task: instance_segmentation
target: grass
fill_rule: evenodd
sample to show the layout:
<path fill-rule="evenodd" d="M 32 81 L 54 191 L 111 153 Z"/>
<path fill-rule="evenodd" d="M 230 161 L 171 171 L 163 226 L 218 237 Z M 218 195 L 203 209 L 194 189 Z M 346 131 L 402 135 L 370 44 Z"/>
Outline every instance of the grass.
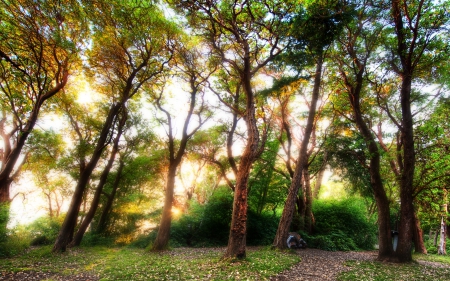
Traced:
<path fill-rule="evenodd" d="M 53 255 L 50 247 L 42 247 L 15 258 L 3 259 L 0 265 L 0 274 L 11 272 L 28 271 L 45 272 L 58 275 L 69 276 L 82 274 L 98 275 L 101 281 L 112 280 L 268 280 L 270 276 L 275 275 L 288 268 L 300 261 L 298 255 L 289 253 L 260 248 L 248 250 L 246 259 L 240 261 L 220 259 L 224 252 L 224 248 L 208 248 L 196 249 L 178 248 L 168 252 L 160 253 L 150 253 L 144 250 L 127 248 L 113 248 L 95 247 L 72 249 L 66 253 Z"/>
<path fill-rule="evenodd" d="M 273 251 L 266 248 L 248 248 L 246 260 L 227 260 L 221 259 L 225 248 L 177 248 L 167 252 L 159 253 L 151 253 L 142 249 L 131 248 L 83 247 L 70 250 L 62 254 L 51 254 L 51 245 L 32 249 L 21 255 L 15 257 L 0 260 L 0 276 L 14 272 L 44 272 L 50 277 L 46 281 L 59 280 L 58 276 L 97 276 L 101 281 L 118 280 L 260 280 L 266 280 L 299 262 L 299 256 L 289 252 Z M 350 270 L 339 274 L 338 280 L 373 280 L 377 281 L 392 280 L 450 280 L 450 256 L 426 255 L 414 255 L 415 262 L 404 264 L 385 263 L 373 261 L 348 261 L 344 264 Z"/>
<path fill-rule="evenodd" d="M 346 266 L 350 267 L 350 270 L 339 274 L 338 280 L 343 281 L 357 280 L 360 281 L 381 281 L 390 280 L 427 281 L 450 280 L 450 256 L 426 255 L 420 255 L 416 254 L 414 257 L 414 262 L 403 264 L 388 263 L 372 261 L 347 261 Z M 430 262 L 434 263 L 437 262 L 441 263 L 440 265 L 432 264 Z M 419 263 L 419 261 L 424 261 L 429 263 Z"/>

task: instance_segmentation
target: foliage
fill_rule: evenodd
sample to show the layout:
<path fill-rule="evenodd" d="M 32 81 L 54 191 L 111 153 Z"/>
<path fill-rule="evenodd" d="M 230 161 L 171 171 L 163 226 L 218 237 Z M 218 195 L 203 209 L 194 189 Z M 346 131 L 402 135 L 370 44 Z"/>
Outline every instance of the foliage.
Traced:
<path fill-rule="evenodd" d="M 248 253 L 248 257 L 244 260 L 239 261 L 225 260 L 221 259 L 223 249 L 217 248 L 188 249 L 182 248 L 163 253 L 150 253 L 146 251 L 127 248 L 104 248 L 100 247 L 71 249 L 66 253 L 58 255 L 51 255 L 49 246 L 36 249 L 16 258 L 5 260 L 0 265 L 0 272 L 4 273 L 25 271 L 40 272 L 45 272 L 57 279 L 66 279 L 76 275 L 90 276 L 95 275 L 104 281 L 109 280 L 235 280 L 243 278 L 247 280 L 268 280 L 270 276 L 277 274 L 299 262 L 299 255 L 265 249 L 251 249 Z M 65 278 L 56 278 L 60 276 L 65 276 Z"/>
<path fill-rule="evenodd" d="M 173 222 L 171 230 L 171 246 L 192 246 L 196 247 L 203 246 L 207 246 L 226 245 L 228 238 L 233 198 L 230 189 L 226 187 L 221 187 L 215 191 L 207 203 L 203 205 L 196 203 L 192 203 L 187 213 L 182 216 L 177 220 Z M 258 213 L 249 209 L 247 224 L 247 241 L 248 245 L 269 245 L 272 241 L 277 228 L 279 218 L 268 212 Z"/>
<path fill-rule="evenodd" d="M 434 243 L 433 239 L 425 238 L 424 241 L 425 239 L 424 243 L 427 250 L 428 254 L 437 254 L 438 252 L 439 240 L 439 238 L 438 237 L 437 243 L 438 245 L 434 245 Z M 450 254 L 450 240 L 448 237 L 446 240 L 446 253 L 449 254 Z M 426 235 L 425 237 L 427 237 Z"/>
<path fill-rule="evenodd" d="M 192 245 L 200 246 L 211 245 L 225 245 L 227 242 L 229 231 L 229 226 L 231 219 L 233 196 L 231 190 L 226 187 L 219 187 L 212 195 L 207 203 L 203 205 L 193 203 L 188 213 L 184 215 L 177 221 L 173 222 L 171 233 L 172 243 L 191 246 Z"/>
<path fill-rule="evenodd" d="M 374 221 L 368 218 L 367 210 L 365 204 L 361 199 L 353 197 L 339 201 L 327 201 L 323 200 L 315 201 L 313 205 L 313 210 L 316 222 L 314 230 L 315 236 L 311 237 L 309 242 L 307 240 L 308 245 L 331 251 L 341 250 L 372 249 L 376 242 L 376 226 Z"/>
<path fill-rule="evenodd" d="M 4 258 L 9 257 L 16 255 L 21 252 L 28 247 L 29 243 L 28 237 L 23 237 L 22 232 L 16 232 L 13 230 L 8 230 L 7 226 L 9 218 L 9 203 L 0 203 L 0 258 Z"/>
<path fill-rule="evenodd" d="M 57 218 L 42 217 L 37 219 L 26 227 L 25 230 L 28 232 L 31 239 L 31 246 L 44 245 L 48 245 L 52 244 L 55 240 L 59 232 L 63 220 L 63 216 Z"/>
<path fill-rule="evenodd" d="M 7 226 L 9 219 L 9 203 L 0 203 L 0 243 L 6 241 L 7 237 Z"/>

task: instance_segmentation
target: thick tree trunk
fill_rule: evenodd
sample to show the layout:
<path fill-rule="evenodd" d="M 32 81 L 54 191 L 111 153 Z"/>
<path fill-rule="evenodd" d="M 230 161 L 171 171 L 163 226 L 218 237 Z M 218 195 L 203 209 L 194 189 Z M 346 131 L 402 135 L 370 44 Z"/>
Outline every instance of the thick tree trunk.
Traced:
<path fill-rule="evenodd" d="M 116 104 L 111 107 L 102 129 L 99 139 L 91 159 L 87 165 L 85 170 L 81 173 L 73 195 L 71 203 L 62 226 L 53 247 L 53 252 L 64 252 L 68 244 L 71 242 L 76 224 L 85 189 L 89 181 L 91 175 L 99 160 L 108 141 L 108 137 L 114 121 L 122 106 L 122 104 Z"/>
<path fill-rule="evenodd" d="M 427 254 L 427 250 L 424 244 L 423 239 L 423 232 L 421 228 L 419 219 L 418 218 L 416 213 L 414 213 L 414 238 L 415 252 L 418 253 Z"/>
<path fill-rule="evenodd" d="M 403 77 L 401 92 L 402 122 L 402 130 L 401 135 L 403 146 L 403 168 L 401 176 L 400 196 L 401 202 L 399 233 L 399 241 L 396 255 L 400 262 L 408 262 L 412 260 L 411 244 L 413 240 L 414 226 L 413 186 L 413 182 L 415 166 L 415 154 L 413 134 L 413 119 L 411 111 L 410 97 L 411 91 L 411 76 L 407 75 Z"/>
<path fill-rule="evenodd" d="M 109 174 L 115 160 L 116 155 L 119 149 L 119 143 L 122 133 L 123 126 L 125 125 L 126 118 L 124 115 L 121 119 L 116 137 L 115 136 L 113 147 L 107 164 L 104 169 L 102 173 L 93 198 L 89 209 L 72 241 L 69 245 L 71 247 L 75 246 L 79 246 L 85 233 L 93 218 L 97 210 L 103 188 L 106 183 Z"/>
<path fill-rule="evenodd" d="M 169 243 L 171 222 L 172 220 L 172 206 L 173 202 L 176 172 L 178 164 L 172 162 L 169 167 L 167 182 L 165 193 L 165 200 L 161 219 L 158 231 L 157 236 L 152 247 L 152 251 L 157 251 L 166 250 Z"/>
<path fill-rule="evenodd" d="M 235 187 L 231 225 L 227 249 L 224 256 L 232 258 L 246 258 L 246 233 L 247 211 L 248 206 L 247 199 L 247 188 L 248 180 L 251 168 L 253 162 L 249 153 L 244 153 L 244 154 L 239 165 L 238 174 Z"/>
<path fill-rule="evenodd" d="M 121 159 L 119 162 L 119 166 L 118 168 L 116 177 L 114 181 L 111 193 L 108 197 L 107 195 L 107 201 L 100 217 L 96 230 L 97 233 L 104 233 L 106 229 L 107 221 L 112 209 L 113 204 L 120 182 L 123 169 L 125 165 L 125 164 Z"/>
<path fill-rule="evenodd" d="M 12 182 L 13 181 L 9 180 L 0 183 L 0 203 L 5 203 L 5 204 L 10 202 L 10 186 Z"/>
<path fill-rule="evenodd" d="M 241 259 L 246 257 L 246 229 L 248 201 L 248 181 L 251 168 L 253 163 L 261 153 L 265 140 L 261 141 L 257 125 L 255 110 L 255 102 L 251 84 L 250 61 L 250 57 L 244 58 L 244 69 L 241 75 L 241 80 L 244 92 L 246 96 L 246 109 L 245 120 L 247 128 L 247 142 L 238 168 L 234 194 L 232 217 L 228 243 L 226 251 L 224 255 L 225 258 L 236 258 Z"/>
<path fill-rule="evenodd" d="M 316 107 L 319 96 L 322 72 L 323 57 L 319 54 L 316 69 L 316 70 L 310 108 L 307 123 L 305 130 L 294 173 L 285 205 L 278 227 L 276 235 L 272 246 L 280 249 L 284 249 L 287 247 L 286 243 L 292 220 L 295 209 L 295 203 L 301 183 L 303 171 L 307 165 L 307 150 L 310 138 L 313 130 L 314 120 L 316 113 Z"/>

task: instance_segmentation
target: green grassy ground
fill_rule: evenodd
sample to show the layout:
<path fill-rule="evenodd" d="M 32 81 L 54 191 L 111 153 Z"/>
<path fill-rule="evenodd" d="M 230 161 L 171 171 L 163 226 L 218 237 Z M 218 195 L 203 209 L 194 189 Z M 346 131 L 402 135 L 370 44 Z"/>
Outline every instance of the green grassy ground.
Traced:
<path fill-rule="evenodd" d="M 72 249 L 62 254 L 51 254 L 51 246 L 32 249 L 24 254 L 9 259 L 0 259 L 0 277 L 14 272 L 25 272 L 30 275 L 41 272 L 48 276 L 47 281 L 52 281 L 57 279 L 55 275 L 68 277 L 84 275 L 91 276 L 97 276 L 101 281 L 112 280 L 266 280 L 299 262 L 299 256 L 291 252 L 272 251 L 265 248 L 249 248 L 246 259 L 242 261 L 225 260 L 221 259 L 225 248 L 178 248 L 162 253 L 151 253 L 146 250 L 127 248 L 85 247 Z M 345 263 L 349 270 L 340 274 L 337 280 L 375 280 L 379 281 L 392 280 L 450 280 L 450 256 L 426 255 L 414 255 L 415 262 L 407 264 L 396 264 L 371 261 L 349 261 Z"/>
<path fill-rule="evenodd" d="M 347 261 L 346 264 L 350 269 L 349 271 L 341 273 L 337 279 L 341 281 L 382 281 L 388 280 L 421 281 L 436 281 L 440 280 L 445 281 L 450 281 L 450 256 L 426 255 L 414 255 L 414 262 L 406 264 L 385 263 L 373 261 L 374 262 L 362 261 Z"/>
<path fill-rule="evenodd" d="M 144 250 L 124 248 L 86 248 L 72 249 L 66 253 L 55 255 L 50 252 L 51 247 L 43 247 L 14 258 L 1 260 L 0 267 L 0 275 L 8 272 L 35 271 L 48 272 L 66 276 L 77 275 L 84 273 L 99 276 L 101 280 L 230 280 L 268 280 L 269 277 L 278 273 L 300 261 L 299 257 L 294 253 L 279 252 L 266 249 L 250 249 L 247 254 L 247 259 L 242 261 L 222 260 L 224 249 L 213 248 L 195 249 L 178 248 L 166 253 L 150 253 Z"/>

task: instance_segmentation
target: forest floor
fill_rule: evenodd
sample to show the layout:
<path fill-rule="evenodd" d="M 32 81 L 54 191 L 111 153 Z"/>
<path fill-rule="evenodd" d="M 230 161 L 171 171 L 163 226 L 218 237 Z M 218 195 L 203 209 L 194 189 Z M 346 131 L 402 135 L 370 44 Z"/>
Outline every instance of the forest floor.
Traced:
<path fill-rule="evenodd" d="M 300 280 L 317 281 L 340 280 L 353 280 L 357 281 L 368 280 L 415 280 L 419 281 L 428 280 L 433 281 L 437 280 L 450 281 L 450 256 L 442 257 L 434 255 L 414 255 L 414 261 L 410 263 L 401 264 L 377 261 L 377 251 L 347 252 L 332 252 L 315 249 L 297 250 L 298 255 L 301 257 L 301 262 L 296 264 L 291 268 L 275 276 L 271 277 L 270 281 L 289 281 Z"/>
<path fill-rule="evenodd" d="M 51 248 L 36 249 L 24 255 L 9 259 L 0 259 L 0 280 L 19 281 L 39 280 L 44 281 L 83 281 L 134 280 L 259 280 L 281 281 L 302 280 L 318 281 L 339 280 L 343 281 L 352 280 L 434 280 L 450 280 L 450 256 L 422 255 L 414 255 L 415 262 L 404 264 L 395 264 L 376 261 L 377 251 L 347 252 L 331 252 L 315 249 L 301 249 L 289 252 L 273 251 L 258 247 L 253 247 L 249 249 L 247 259 L 241 262 L 220 260 L 225 248 L 176 248 L 168 252 L 159 254 L 149 254 L 143 250 L 120 248 L 116 249 L 98 248 L 85 248 L 72 250 L 68 253 L 56 256 L 49 253 Z"/>

